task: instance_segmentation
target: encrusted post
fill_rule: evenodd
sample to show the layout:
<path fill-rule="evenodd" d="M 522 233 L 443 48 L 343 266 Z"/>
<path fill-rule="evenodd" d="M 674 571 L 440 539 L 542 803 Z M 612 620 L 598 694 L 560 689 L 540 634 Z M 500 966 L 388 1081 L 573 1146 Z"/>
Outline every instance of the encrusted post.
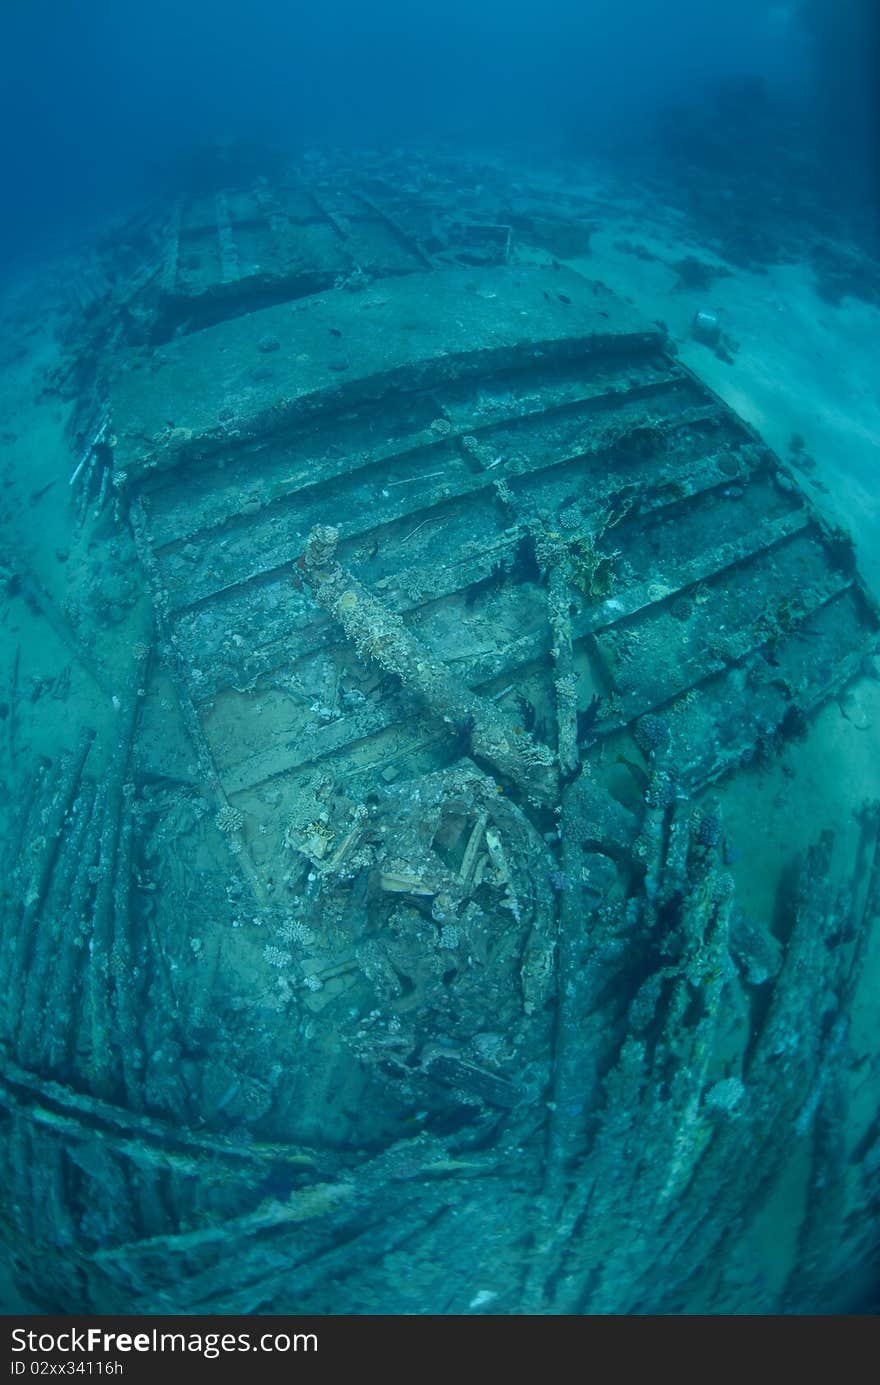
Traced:
<path fill-rule="evenodd" d="M 42 916 L 35 921 L 32 951 L 24 974 L 9 988 L 7 1002 L 19 1061 L 25 1066 L 30 1065 L 37 1050 L 48 1007 L 49 994 L 59 957 L 66 944 L 64 925 L 68 900 L 80 867 L 84 843 L 92 814 L 95 792 L 93 784 L 84 781 L 68 816 L 64 841 L 60 849 Z"/>
<path fill-rule="evenodd" d="M 152 654 L 151 639 L 138 644 L 138 653 L 119 712 L 115 746 L 105 778 L 107 801 L 98 854 L 98 874 L 92 908 L 91 926 L 87 949 L 85 985 L 85 1012 L 89 1033 L 89 1052 L 88 1068 L 92 1090 L 99 1095 L 110 1096 L 120 1060 L 111 1043 L 112 1028 L 110 954 L 114 939 L 114 908 L 117 897 L 117 852 L 122 819 L 127 815 L 126 779 L 141 706 L 141 699 Z"/>
<path fill-rule="evenodd" d="M 437 656 L 406 628 L 400 615 L 389 610 L 334 559 L 340 531 L 333 527 L 321 525 L 312 529 L 305 547 L 304 567 L 317 602 L 337 621 L 362 655 L 398 677 L 405 688 L 419 696 L 434 714 L 453 727 L 467 729 L 475 755 L 493 765 L 499 774 L 514 781 L 528 796 L 542 802 L 553 801 L 557 778 L 554 754 L 525 733 L 516 734 L 514 727 L 497 705 L 485 700 L 460 683 Z"/>
<path fill-rule="evenodd" d="M 5 951 L 0 963 L 0 977 L 7 1000 L 4 1012 L 6 1028 L 18 1012 L 9 1003 L 22 978 L 26 976 L 36 936 L 36 922 L 42 909 L 61 845 L 67 815 L 78 792 L 85 763 L 94 738 L 94 732 L 88 729 L 81 734 L 76 751 L 62 759 L 52 799 L 42 815 L 41 830 L 36 842 L 39 851 L 31 871 L 21 875 L 20 913 L 13 915 L 13 935 L 5 939 Z"/>
<path fill-rule="evenodd" d="M 563 776 L 572 776 L 580 765 L 577 734 L 577 682 L 573 661 L 569 586 L 563 567 L 556 561 L 549 567 L 548 586 L 548 615 L 553 637 L 551 650 L 556 669 L 555 681 L 559 764 Z"/>
<path fill-rule="evenodd" d="M 82 837 L 78 862 L 62 924 L 62 945 L 57 956 L 49 985 L 39 1045 L 34 1055 L 34 1067 L 52 1072 L 58 1071 L 67 1058 L 77 1026 L 77 1018 L 81 1004 L 76 983 L 87 942 L 91 916 L 90 900 L 94 886 L 94 874 L 97 869 L 107 801 L 105 784 L 99 784 L 92 806 L 89 820 Z"/>

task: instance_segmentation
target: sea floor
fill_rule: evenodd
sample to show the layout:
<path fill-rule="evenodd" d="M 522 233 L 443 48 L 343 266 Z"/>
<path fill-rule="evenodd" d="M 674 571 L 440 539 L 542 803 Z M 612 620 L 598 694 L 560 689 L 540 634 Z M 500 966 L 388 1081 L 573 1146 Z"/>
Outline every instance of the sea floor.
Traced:
<path fill-rule="evenodd" d="M 521 172 L 582 201 L 591 226 L 590 255 L 561 262 L 610 287 L 650 322 L 663 320 L 682 360 L 799 471 L 803 485 L 820 510 L 851 533 L 865 582 L 880 600 L 880 394 L 877 371 L 880 306 L 849 295 L 836 304 L 823 299 L 810 264 L 787 261 L 754 272 L 724 261 L 684 215 L 599 165 L 535 166 Z M 57 333 L 69 305 L 67 284 L 89 252 L 81 245 L 11 271 L 0 285 L 0 780 L 0 815 L 11 821 L 25 775 L 38 760 L 71 744 L 72 727 L 86 720 L 100 731 L 114 724 L 113 680 L 124 683 L 137 614 L 135 555 L 109 514 L 77 531 L 71 520 L 69 477 L 76 463 L 64 432 L 69 404 L 42 389 L 60 358 Z M 776 763 L 756 768 L 720 792 L 740 907 L 758 920 L 771 918 L 777 893 L 797 854 L 829 827 L 838 833 L 836 865 L 844 880 L 856 853 L 858 807 L 880 795 L 880 679 L 872 666 L 814 719 L 804 740 L 788 747 Z M 760 1221 L 735 1255 L 730 1277 L 740 1276 L 742 1311 L 765 1312 L 789 1267 L 805 1195 L 805 1165 L 795 1158 Z M 851 1028 L 854 1051 L 849 1140 L 855 1144 L 876 1116 L 880 1069 L 875 1000 L 880 971 L 880 938 L 876 938 Z M 45 616 L 54 607 L 104 669 L 110 686 L 102 689 Z M 95 579 L 111 572 L 120 589 L 118 607 L 95 635 Z M 716 313 L 723 333 L 720 351 L 693 338 L 692 323 L 698 310 Z M 706 287 L 687 285 L 679 267 L 690 256 L 719 270 Z M 513 179 L 518 175 L 510 155 L 480 153 L 474 168 L 490 163 Z M 547 263 L 547 250 L 519 242 L 513 249 L 517 263 Z M 0 1279 L 0 1308 L 25 1312 L 25 1304 Z M 38 600 L 15 576 L 23 561 L 42 593 Z M 841 1286 L 841 1306 L 865 1286 Z"/>

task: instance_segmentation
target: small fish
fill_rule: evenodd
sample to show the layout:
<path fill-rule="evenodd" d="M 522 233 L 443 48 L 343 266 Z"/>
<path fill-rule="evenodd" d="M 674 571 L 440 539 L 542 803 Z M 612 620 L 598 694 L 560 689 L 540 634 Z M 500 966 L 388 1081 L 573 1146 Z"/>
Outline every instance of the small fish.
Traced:
<path fill-rule="evenodd" d="M 577 711 L 577 738 L 579 744 L 584 741 L 600 717 L 602 709 L 602 699 L 598 694 L 594 693 L 587 708 Z"/>
<path fill-rule="evenodd" d="M 560 302 L 567 305 L 571 303 L 571 298 L 567 295 L 563 293 L 558 293 L 557 296 Z"/>
<path fill-rule="evenodd" d="M 341 330 L 334 327 L 329 327 L 328 329 L 329 333 L 335 337 L 340 338 L 343 336 Z"/>
<path fill-rule="evenodd" d="M 646 771 L 639 765 L 621 753 L 619 753 L 616 758 L 618 764 L 622 765 L 629 770 L 635 782 L 641 791 L 646 793 L 650 787 L 650 778 Z"/>

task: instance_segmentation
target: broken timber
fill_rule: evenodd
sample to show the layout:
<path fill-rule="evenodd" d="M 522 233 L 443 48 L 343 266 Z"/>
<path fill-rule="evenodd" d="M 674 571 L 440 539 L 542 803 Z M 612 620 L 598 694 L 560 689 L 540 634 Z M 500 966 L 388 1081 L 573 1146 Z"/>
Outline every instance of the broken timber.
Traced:
<path fill-rule="evenodd" d="M 79 751 L 36 777 L 0 949 L 10 999 L 0 1097 L 7 1119 L 0 1171 L 29 1216 L 16 1250 L 41 1301 L 90 1310 L 285 1311 L 294 1299 L 319 1311 L 483 1311 L 481 1267 L 493 1261 L 493 1312 L 679 1311 L 709 1256 L 757 1209 L 791 1142 L 816 1126 L 812 1176 L 817 1192 L 844 1156 L 828 1125 L 844 1098 L 845 1024 L 877 906 L 876 823 L 864 914 L 826 886 L 830 840 L 807 855 L 787 946 L 768 940 L 767 997 L 736 1075 L 718 1076 L 719 1035 L 728 1007 L 748 1009 L 732 962 L 736 921 L 720 817 L 705 789 L 771 751 L 842 687 L 876 646 L 877 616 L 844 538 L 826 525 L 773 452 L 669 352 L 662 333 L 598 284 L 561 267 L 514 264 L 510 236 L 526 221 L 497 207 L 485 221 L 441 215 L 443 187 L 407 195 L 377 169 L 371 178 L 318 172 L 182 200 L 160 233 L 161 264 L 140 292 L 141 336 L 108 393 L 116 437 L 113 464 L 160 629 L 161 676 L 177 685 L 182 769 L 137 782 L 139 706 L 126 696 L 118 745 L 97 783 Z M 822 1258 L 822 1216 L 804 1218 L 805 1271 Z M 46 1202 L 67 1255 L 58 1269 L 34 1209 Z M 628 807 L 610 790 L 621 763 L 638 787 Z M 97 1187 L 111 1195 L 104 1225 L 86 1214 Z M 225 1249 L 233 1239 L 241 1252 L 231 1281 Z"/>

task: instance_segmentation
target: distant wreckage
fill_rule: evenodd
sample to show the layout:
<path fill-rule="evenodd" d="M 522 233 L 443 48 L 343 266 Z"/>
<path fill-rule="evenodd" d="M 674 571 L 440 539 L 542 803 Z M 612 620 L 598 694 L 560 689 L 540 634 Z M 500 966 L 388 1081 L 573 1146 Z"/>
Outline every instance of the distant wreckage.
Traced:
<path fill-rule="evenodd" d="M 786 922 L 746 919 L 738 909 L 718 793 L 800 743 L 818 710 L 861 673 L 877 646 L 878 612 L 856 573 L 850 541 L 818 515 L 791 470 L 672 353 L 663 330 L 558 259 L 589 239 L 571 204 L 539 193 L 482 221 L 456 209 L 450 169 L 427 157 L 308 160 L 284 177 L 186 199 L 119 232 L 84 271 L 67 369 L 55 382 L 76 404 L 70 497 L 77 522 L 133 534 L 151 615 L 132 634 L 131 671 L 99 776 L 91 728 L 71 726 L 70 752 L 38 772 L 4 870 L 0 1161 L 6 1239 L 23 1288 L 46 1310 L 83 1312 L 604 1313 L 715 1311 L 730 1299 L 720 1254 L 759 1211 L 797 1140 L 807 1141 L 815 1184 L 797 1265 L 776 1306 L 809 1300 L 841 1151 L 821 1133 L 848 1057 L 841 1038 L 880 896 L 877 808 L 864 808 L 859 888 L 842 900 L 830 883 L 830 835 L 816 841 L 777 900 Z M 848 1173 L 865 1205 L 879 1195 L 876 1152 Z"/>

